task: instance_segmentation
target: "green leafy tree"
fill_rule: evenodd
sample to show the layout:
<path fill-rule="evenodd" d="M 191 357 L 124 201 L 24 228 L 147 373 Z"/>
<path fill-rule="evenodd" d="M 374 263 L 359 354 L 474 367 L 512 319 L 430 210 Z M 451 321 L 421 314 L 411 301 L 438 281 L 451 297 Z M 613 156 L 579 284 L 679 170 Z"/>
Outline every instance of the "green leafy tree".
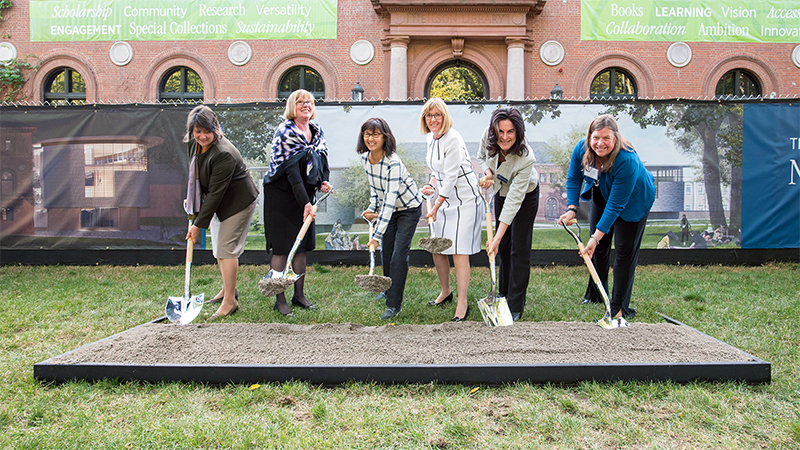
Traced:
<path fill-rule="evenodd" d="M 271 143 L 275 130 L 283 120 L 283 107 L 270 107 L 248 106 L 244 107 L 228 108 L 218 113 L 221 125 L 226 136 L 237 148 L 250 166 L 266 166 L 269 161 L 269 154 Z"/>
<path fill-rule="evenodd" d="M 737 110 L 737 105 L 719 104 L 708 105 L 702 104 L 657 104 L 638 102 L 634 104 L 612 106 L 606 112 L 615 115 L 626 113 L 643 128 L 653 125 L 668 127 L 668 134 L 683 152 L 689 155 L 697 155 L 700 159 L 703 178 L 708 204 L 710 222 L 716 225 L 727 224 L 723 207 L 721 186 L 726 179 L 725 165 L 726 159 L 720 157 L 721 150 L 731 149 L 731 159 L 735 160 L 735 152 L 730 145 L 736 142 L 735 133 L 741 134 L 741 127 L 736 122 L 736 117 L 741 115 Z M 724 127 L 729 127 L 730 131 L 724 131 Z M 740 191 L 736 197 L 741 198 Z M 723 137 L 719 137 L 722 129 Z"/>
<path fill-rule="evenodd" d="M 557 181 L 550 184 L 558 193 L 566 193 L 566 179 L 570 163 L 572 152 L 577 142 L 582 138 L 586 136 L 586 132 L 588 125 L 573 124 L 565 134 L 551 137 L 547 142 L 548 150 L 546 155 L 543 155 L 549 163 L 558 166 L 560 170 L 557 173 Z"/>
<path fill-rule="evenodd" d="M 5 64 L 0 64 L 0 98 L 6 102 L 12 102 L 24 99 L 21 95 L 22 89 L 27 82 L 26 75 L 30 72 L 35 72 L 38 68 L 38 59 L 34 62 L 29 62 L 29 58 L 36 58 L 32 55 L 28 55 L 24 60 L 15 59 Z"/>
<path fill-rule="evenodd" d="M 432 81 L 429 94 L 431 98 L 438 97 L 446 101 L 483 99 L 485 96 L 483 83 L 479 75 L 472 70 L 466 67 L 450 67 L 439 73 Z"/>

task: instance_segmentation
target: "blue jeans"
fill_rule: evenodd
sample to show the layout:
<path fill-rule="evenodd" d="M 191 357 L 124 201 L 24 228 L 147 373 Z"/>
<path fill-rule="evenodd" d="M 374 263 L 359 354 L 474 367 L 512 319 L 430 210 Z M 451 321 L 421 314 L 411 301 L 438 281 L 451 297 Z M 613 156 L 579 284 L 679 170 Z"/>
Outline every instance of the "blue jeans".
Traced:
<path fill-rule="evenodd" d="M 383 236 L 381 252 L 384 276 L 390 277 L 392 281 L 390 289 L 386 291 L 386 307 L 400 308 L 402 301 L 409 265 L 408 260 L 411 243 L 418 223 L 421 216 L 421 206 L 400 211 L 394 211 Z"/>

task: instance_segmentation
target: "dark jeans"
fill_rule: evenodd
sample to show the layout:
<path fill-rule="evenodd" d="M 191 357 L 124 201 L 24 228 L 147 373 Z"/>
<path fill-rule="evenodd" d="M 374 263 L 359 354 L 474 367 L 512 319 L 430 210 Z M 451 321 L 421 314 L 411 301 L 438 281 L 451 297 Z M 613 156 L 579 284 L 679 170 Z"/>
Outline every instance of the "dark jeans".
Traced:
<path fill-rule="evenodd" d="M 386 307 L 400 308 L 402 301 L 409 265 L 408 260 L 411 242 L 421 215 L 421 207 L 399 211 L 394 211 L 383 236 L 381 252 L 384 276 L 391 277 L 392 285 L 386 292 Z"/>
<path fill-rule="evenodd" d="M 628 222 L 618 218 L 607 233 L 596 247 L 592 260 L 602 284 L 608 294 L 608 274 L 610 262 L 611 244 L 613 238 L 615 252 L 613 291 L 610 296 L 611 315 L 614 316 L 621 310 L 624 318 L 633 318 L 637 312 L 630 306 L 630 302 L 635 275 L 635 271 L 639 256 L 641 243 L 648 215 L 638 222 Z M 597 188 L 593 188 L 589 211 L 590 227 L 590 233 L 594 233 L 605 208 L 605 201 Z M 602 302 L 602 298 L 590 276 L 585 297 Z"/>
<path fill-rule="evenodd" d="M 498 250 L 498 256 L 500 263 L 498 286 L 499 293 L 507 298 L 509 308 L 512 313 L 522 313 L 526 302 L 526 294 L 530 276 L 530 265 L 533 224 L 538 211 L 539 199 L 539 186 L 526 195 L 517 213 L 508 228 L 500 243 Z M 499 218 L 504 204 L 505 198 L 495 194 L 495 216 L 496 228 L 499 227 Z"/>

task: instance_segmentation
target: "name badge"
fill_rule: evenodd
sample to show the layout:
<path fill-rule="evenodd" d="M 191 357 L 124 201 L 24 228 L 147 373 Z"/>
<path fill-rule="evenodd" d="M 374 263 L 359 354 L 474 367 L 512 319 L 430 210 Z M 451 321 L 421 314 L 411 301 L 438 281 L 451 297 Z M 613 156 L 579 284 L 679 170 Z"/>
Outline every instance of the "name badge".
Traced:
<path fill-rule="evenodd" d="M 584 176 L 585 176 L 595 181 L 598 181 L 599 175 L 598 169 L 593 167 L 590 169 L 585 169 L 584 172 Z"/>

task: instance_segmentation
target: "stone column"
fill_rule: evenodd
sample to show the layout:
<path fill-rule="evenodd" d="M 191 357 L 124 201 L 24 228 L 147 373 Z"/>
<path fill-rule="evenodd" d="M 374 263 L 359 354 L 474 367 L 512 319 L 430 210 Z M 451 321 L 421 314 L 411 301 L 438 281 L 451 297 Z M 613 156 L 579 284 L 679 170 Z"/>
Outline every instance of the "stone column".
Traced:
<path fill-rule="evenodd" d="M 394 101 L 406 101 L 408 98 L 408 66 L 407 55 L 408 45 L 411 40 L 407 37 L 389 37 L 391 53 L 390 68 L 390 79 L 389 100 Z"/>
<path fill-rule="evenodd" d="M 525 46 L 525 38 L 507 38 L 506 42 L 508 50 L 507 63 L 506 100 L 525 100 L 525 66 L 524 62 Z"/>

